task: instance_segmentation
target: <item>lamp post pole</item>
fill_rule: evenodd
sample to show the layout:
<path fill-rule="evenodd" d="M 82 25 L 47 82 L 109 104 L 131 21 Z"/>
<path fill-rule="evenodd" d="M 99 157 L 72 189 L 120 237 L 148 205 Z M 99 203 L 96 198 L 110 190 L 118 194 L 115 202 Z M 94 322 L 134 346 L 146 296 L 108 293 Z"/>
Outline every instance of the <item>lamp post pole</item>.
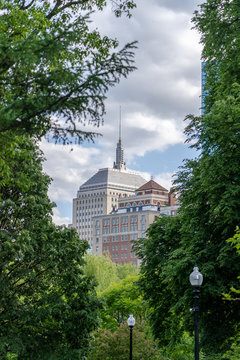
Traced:
<path fill-rule="evenodd" d="M 199 298 L 200 286 L 201 286 L 203 281 L 203 277 L 199 270 L 197 266 L 195 266 L 192 273 L 191 273 L 189 278 L 194 290 L 194 308 L 192 309 L 194 312 L 194 317 L 195 337 L 195 360 L 199 360 L 199 327 L 198 323 L 199 307 L 199 301 L 198 303 Z"/>
<path fill-rule="evenodd" d="M 129 326 L 130 332 L 130 354 L 129 359 L 132 360 L 132 334 L 133 326 Z"/>
<path fill-rule="evenodd" d="M 199 329 L 198 320 L 199 308 L 198 301 L 199 297 L 198 295 L 200 291 L 195 286 L 194 291 L 194 314 L 195 338 L 195 360 L 199 360 Z"/>
<path fill-rule="evenodd" d="M 132 336 L 133 328 L 135 324 L 135 319 L 131 313 L 127 321 L 129 327 L 130 333 L 130 348 L 129 359 L 132 360 Z"/>

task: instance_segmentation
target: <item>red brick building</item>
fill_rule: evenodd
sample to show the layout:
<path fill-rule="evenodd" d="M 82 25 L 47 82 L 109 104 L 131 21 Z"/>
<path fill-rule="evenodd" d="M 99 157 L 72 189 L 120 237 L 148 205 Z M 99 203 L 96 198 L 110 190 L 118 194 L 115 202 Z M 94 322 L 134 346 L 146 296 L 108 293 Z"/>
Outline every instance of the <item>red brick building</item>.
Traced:
<path fill-rule="evenodd" d="M 153 180 L 150 180 L 136 190 L 135 195 L 125 196 L 120 195 L 118 199 L 118 204 L 111 214 L 93 217 L 93 241 L 92 250 L 95 255 L 108 252 L 114 262 L 121 264 L 127 263 L 140 264 L 135 254 L 132 250 L 132 241 L 145 236 L 145 232 L 150 224 L 161 214 L 172 216 L 176 216 L 178 207 L 175 197 L 166 189 Z"/>

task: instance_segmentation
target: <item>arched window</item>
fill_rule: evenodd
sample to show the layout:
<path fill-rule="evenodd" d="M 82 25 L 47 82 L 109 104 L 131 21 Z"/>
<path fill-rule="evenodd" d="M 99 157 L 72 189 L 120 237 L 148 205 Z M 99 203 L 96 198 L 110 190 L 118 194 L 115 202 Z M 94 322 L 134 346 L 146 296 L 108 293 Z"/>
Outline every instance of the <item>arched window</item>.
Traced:
<path fill-rule="evenodd" d="M 138 206 L 138 210 L 141 211 L 142 211 L 143 203 L 141 202 L 139 202 Z"/>
<path fill-rule="evenodd" d="M 130 203 L 128 203 L 127 206 L 127 212 L 130 212 Z"/>
<path fill-rule="evenodd" d="M 136 203 L 134 201 L 133 206 L 133 210 L 131 211 L 135 212 L 136 210 Z"/>

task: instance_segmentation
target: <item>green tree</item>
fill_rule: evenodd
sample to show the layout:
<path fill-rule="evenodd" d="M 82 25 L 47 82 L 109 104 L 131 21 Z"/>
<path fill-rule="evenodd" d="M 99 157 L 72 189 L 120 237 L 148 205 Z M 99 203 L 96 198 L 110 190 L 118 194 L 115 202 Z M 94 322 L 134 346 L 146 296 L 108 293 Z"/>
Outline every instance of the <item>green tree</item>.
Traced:
<path fill-rule="evenodd" d="M 119 279 L 117 273 L 117 269 L 116 264 L 112 262 L 110 256 L 105 255 L 104 257 L 103 255 L 95 256 L 93 255 L 88 253 L 85 258 L 85 263 L 86 261 L 84 268 L 85 274 L 92 277 L 96 279 L 97 284 L 96 291 L 101 292 L 108 288 L 109 285 L 113 282 L 117 282 Z"/>
<path fill-rule="evenodd" d="M 174 344 L 180 341 L 184 331 L 182 320 L 182 312 L 181 305 L 186 304 L 186 298 L 183 298 L 182 287 L 182 279 L 186 284 L 188 280 L 183 278 L 174 279 L 175 283 L 173 283 L 172 275 L 173 269 L 169 263 L 172 253 L 179 247 L 179 243 L 181 239 L 180 228 L 181 224 L 180 217 L 176 217 L 162 216 L 161 218 L 157 218 L 153 224 L 148 228 L 146 237 L 138 240 L 135 244 L 135 248 L 139 258 L 142 258 L 141 269 L 141 275 L 139 280 L 139 284 L 143 294 L 143 298 L 147 301 L 148 306 L 150 310 L 148 316 L 152 329 L 154 335 L 158 340 L 161 348 Z M 187 264 L 189 260 L 185 258 Z"/>
<path fill-rule="evenodd" d="M 137 282 L 140 276 L 129 276 L 124 279 L 116 283 L 111 283 L 109 287 L 101 293 L 99 295 L 101 300 L 103 304 L 103 309 L 101 309 L 101 320 L 102 322 L 101 327 L 104 327 L 112 329 L 116 329 L 122 321 L 126 321 L 130 314 L 133 313 L 135 318 L 141 320 L 146 320 L 146 315 L 147 309 L 146 304 L 143 300 L 139 287 Z"/>
<path fill-rule="evenodd" d="M 2 196 L 0 203 L 0 338 L 0 359 L 6 359 L 8 355 L 15 354 L 18 360 L 43 359 L 83 359 L 87 353 L 92 329 L 96 329 L 99 304 L 94 291 L 94 282 L 83 273 L 84 256 L 88 246 L 86 242 L 80 240 L 75 230 L 57 226 L 52 223 L 52 210 L 53 206 L 47 195 L 50 178 L 42 173 L 42 154 L 33 141 L 27 136 L 15 136 L 8 134 L 10 142 L 4 137 L 5 146 L 0 148 L 1 165 L 7 164 L 7 181 L 0 184 Z"/>
<path fill-rule="evenodd" d="M 93 345 L 94 349 L 90 355 L 89 354 L 88 360 L 103 360 L 101 359 L 110 360 L 129 360 L 129 328 L 126 322 L 120 325 L 115 332 L 107 329 L 102 330 L 97 333 Z M 163 357 L 160 356 L 160 353 L 156 343 L 146 334 L 146 330 L 147 326 L 145 322 L 137 322 L 133 330 L 133 359 L 136 360 L 163 360 Z"/>
<path fill-rule="evenodd" d="M 139 267 L 134 265 L 131 263 L 126 263 L 122 265 L 118 264 L 117 267 L 117 274 L 120 280 L 122 280 L 126 278 L 128 276 L 137 276 L 139 273 Z"/>
<path fill-rule="evenodd" d="M 237 286 L 236 274 L 240 273 L 239 256 L 225 240 L 234 236 L 235 227 L 240 224 L 240 178 L 239 173 L 240 151 L 240 80 L 240 61 L 239 22 L 240 10 L 239 1 L 208 0 L 201 4 L 199 10 L 195 12 L 193 20 L 195 27 L 200 31 L 203 48 L 202 56 L 205 63 L 206 79 L 204 101 L 204 113 L 200 118 L 192 115 L 187 116 L 188 124 L 185 131 L 188 143 L 199 151 L 199 156 L 192 160 L 186 160 L 177 175 L 175 185 L 181 203 L 179 219 L 166 221 L 161 219 L 151 226 L 146 240 L 139 243 L 143 247 L 138 250 L 143 262 L 141 284 L 147 298 L 153 308 L 153 329 L 160 342 L 177 341 L 185 329 L 193 330 L 192 316 L 188 310 L 192 303 L 192 295 L 188 277 L 195 263 L 199 266 L 204 278 L 200 299 L 200 318 L 201 346 L 209 358 L 211 353 L 219 353 L 219 357 L 231 345 L 232 339 L 239 332 L 240 310 L 237 302 L 228 302 L 224 300 L 222 294 L 227 292 L 229 288 Z M 154 321 L 154 313 L 157 320 Z"/>
<path fill-rule="evenodd" d="M 65 141 L 73 136 L 77 137 L 80 142 L 86 138 L 92 139 L 95 134 L 87 131 L 82 125 L 89 121 L 98 126 L 104 115 L 104 101 L 108 89 L 118 83 L 121 77 L 126 77 L 134 69 L 133 60 L 133 51 L 135 43 L 127 44 L 122 50 L 117 50 L 118 44 L 117 40 L 103 36 L 95 29 L 91 30 L 90 23 L 91 14 L 95 11 L 101 11 L 107 5 L 112 5 L 116 16 L 126 13 L 130 17 L 130 10 L 135 6 L 132 0 L 121 0 L 113 1 L 95 0 L 91 1 L 83 0 L 46 0 L 42 1 L 32 0 L 3 0 L 0 4 L 0 132 L 4 133 L 8 130 L 16 130 L 33 135 L 41 136 L 49 132 L 56 140 L 60 139 Z"/>
<path fill-rule="evenodd" d="M 86 263 L 84 269 L 86 274 L 89 276 L 93 276 L 97 281 L 97 285 L 96 289 L 99 293 L 105 290 L 109 287 L 111 283 L 115 283 L 126 278 L 128 276 L 134 276 L 139 274 L 139 268 L 131 264 L 125 264 L 121 265 L 113 262 L 108 254 L 95 256 L 89 253 L 85 257 Z"/>

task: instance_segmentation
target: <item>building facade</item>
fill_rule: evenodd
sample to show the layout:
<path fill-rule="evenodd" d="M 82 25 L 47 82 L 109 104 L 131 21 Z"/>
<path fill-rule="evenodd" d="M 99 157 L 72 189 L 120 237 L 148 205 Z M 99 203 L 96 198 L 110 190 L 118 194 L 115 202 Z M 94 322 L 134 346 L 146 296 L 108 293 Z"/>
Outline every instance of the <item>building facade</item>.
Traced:
<path fill-rule="evenodd" d="M 73 199 L 73 206 L 72 227 L 76 228 L 81 239 L 86 239 L 92 248 L 93 244 L 93 218 L 97 216 L 102 216 L 108 214 L 117 209 L 118 205 L 118 198 L 126 198 L 131 195 L 135 195 L 135 190 L 147 181 L 137 173 L 126 169 L 126 165 L 124 161 L 123 148 L 121 138 L 119 138 L 116 151 L 116 160 L 114 163 L 113 168 L 105 168 L 101 169 L 82 185 L 80 187 L 77 193 L 77 197 Z"/>
<path fill-rule="evenodd" d="M 171 216 L 176 216 L 178 207 L 175 197 L 159 184 L 151 180 L 136 190 L 134 195 L 130 196 L 124 196 L 120 195 L 118 199 L 118 209 L 114 209 L 110 214 L 95 216 L 93 219 L 93 233 L 92 250 L 95 255 L 109 253 L 113 262 L 118 264 L 131 263 L 135 265 L 139 265 L 139 260 L 132 248 L 133 246 L 132 241 L 140 238 L 145 237 L 145 233 L 150 224 L 154 222 L 155 218 L 163 214 Z"/>

